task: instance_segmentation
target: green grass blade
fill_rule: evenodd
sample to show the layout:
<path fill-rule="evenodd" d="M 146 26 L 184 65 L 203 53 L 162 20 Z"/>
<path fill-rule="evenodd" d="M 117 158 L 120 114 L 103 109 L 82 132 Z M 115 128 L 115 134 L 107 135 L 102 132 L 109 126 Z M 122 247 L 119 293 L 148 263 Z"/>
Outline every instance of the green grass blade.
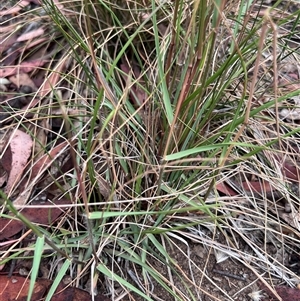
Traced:
<path fill-rule="evenodd" d="M 61 282 L 63 278 L 66 274 L 66 272 L 70 266 L 72 260 L 66 259 L 64 263 L 61 268 L 60 268 L 58 273 L 49 290 L 46 298 L 45 301 L 51 301 L 51 297 L 52 298 L 54 293 L 58 286 Z"/>
<path fill-rule="evenodd" d="M 38 237 L 36 241 L 34 254 L 33 263 L 30 280 L 29 290 L 28 292 L 27 301 L 30 301 L 33 293 L 34 287 L 36 283 L 36 280 L 38 276 L 39 269 L 42 256 L 44 247 L 45 239 L 44 235 L 40 237 Z"/>
<path fill-rule="evenodd" d="M 103 264 L 99 264 L 97 267 L 98 270 L 105 275 L 111 279 L 118 282 L 119 283 L 123 286 L 138 294 L 139 295 L 145 299 L 143 300 L 154 301 L 150 297 L 146 295 L 121 277 L 115 274 L 111 271 L 104 265 Z"/>

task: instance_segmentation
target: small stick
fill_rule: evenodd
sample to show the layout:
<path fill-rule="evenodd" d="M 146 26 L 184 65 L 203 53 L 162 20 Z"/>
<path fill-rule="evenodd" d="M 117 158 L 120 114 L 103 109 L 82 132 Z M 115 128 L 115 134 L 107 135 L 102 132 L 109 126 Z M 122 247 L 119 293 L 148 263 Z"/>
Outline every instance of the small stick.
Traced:
<path fill-rule="evenodd" d="M 246 279 L 247 278 L 235 275 L 232 274 L 227 272 L 215 269 L 213 269 L 214 274 L 215 273 L 219 273 L 218 274 L 233 278 L 239 280 L 245 281 Z"/>

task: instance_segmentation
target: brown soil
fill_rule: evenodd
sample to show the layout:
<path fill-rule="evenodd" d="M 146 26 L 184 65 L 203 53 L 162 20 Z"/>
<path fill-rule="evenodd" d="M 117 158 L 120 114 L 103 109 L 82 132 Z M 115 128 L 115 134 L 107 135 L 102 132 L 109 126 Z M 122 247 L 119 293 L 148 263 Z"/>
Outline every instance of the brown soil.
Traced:
<path fill-rule="evenodd" d="M 207 301 L 231 301 L 270 300 L 268 295 L 260 289 L 264 287 L 257 274 L 236 259 L 229 258 L 217 264 L 215 253 L 211 250 L 199 243 L 189 242 L 188 245 L 178 240 L 173 242 L 178 247 L 168 245 L 166 249 L 171 258 L 177 261 L 175 270 L 171 273 L 173 282 L 172 287 L 175 287 L 174 295 L 181 297 L 181 300 L 193 300 L 192 295 L 196 300 Z M 173 294 L 169 293 L 158 284 L 153 282 L 154 287 L 153 292 L 158 298 L 154 300 L 175 301 Z M 170 280 L 170 271 L 167 266 L 151 258 L 148 263 L 153 266 L 158 272 L 166 278 Z M 125 301 L 141 301 L 146 299 L 133 294 L 123 299 Z M 267 283 L 271 283 L 268 275 L 256 267 L 255 269 Z M 225 238 L 220 235 L 218 238 L 218 242 L 226 244 Z M 240 241 L 240 246 L 241 250 L 247 250 L 247 245 Z M 274 286 L 280 284 L 280 279 L 271 279 Z M 261 299 L 255 299 L 256 294 L 260 295 Z M 137 285 L 133 281 L 132 284 Z M 139 279 L 142 279 L 141 274 Z M 267 276 L 264 279 L 263 275 Z"/>

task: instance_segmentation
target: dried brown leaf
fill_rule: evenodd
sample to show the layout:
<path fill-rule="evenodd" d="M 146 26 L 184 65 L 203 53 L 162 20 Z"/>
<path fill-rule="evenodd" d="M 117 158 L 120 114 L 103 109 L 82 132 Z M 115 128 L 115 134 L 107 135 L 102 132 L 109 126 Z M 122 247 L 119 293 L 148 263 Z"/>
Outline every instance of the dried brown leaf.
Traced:
<path fill-rule="evenodd" d="M 9 77 L 9 80 L 19 88 L 21 87 L 19 86 L 28 86 L 32 88 L 32 91 L 36 91 L 37 89 L 37 88 L 34 83 L 31 79 L 27 73 L 19 73 L 15 75 Z"/>
<path fill-rule="evenodd" d="M 42 66 L 48 62 L 48 60 L 44 60 L 39 59 L 35 60 L 26 62 L 22 62 L 19 66 L 11 67 L 2 67 L 0 70 L 0 77 L 7 77 L 18 73 L 21 72 L 27 73 L 32 71 L 37 68 Z"/>
<path fill-rule="evenodd" d="M 216 189 L 220 192 L 221 192 L 226 195 L 231 196 L 236 196 L 238 193 L 234 190 L 228 185 L 224 182 L 223 182 L 216 184 Z"/>
<path fill-rule="evenodd" d="M 19 276 L 15 276 L 9 277 L 4 275 L 0 275 L 0 301 L 11 301 L 15 300 L 22 301 L 26 301 L 29 289 L 30 279 Z M 88 301 L 92 300 L 92 299 L 89 293 L 83 290 L 77 288 L 71 287 L 66 287 L 62 284 L 59 285 L 51 299 L 53 301 L 64 301 L 68 300 L 73 301 Z M 37 279 L 34 287 L 33 294 L 31 300 L 34 301 L 43 300 L 46 295 L 52 284 L 52 281 L 45 279 Z M 103 295 L 99 294 L 94 297 L 94 301 L 109 301 L 111 300 Z"/>
<path fill-rule="evenodd" d="M 13 136 L 10 140 L 10 148 L 12 156 L 12 162 L 8 180 L 7 184 L 5 188 L 5 193 L 9 194 L 10 191 L 18 180 L 19 180 L 23 172 L 31 153 L 33 143 L 30 135 L 21 131 L 22 130 L 16 130 L 13 134 Z"/>
<path fill-rule="evenodd" d="M 72 204 L 70 200 L 66 198 L 62 198 L 64 199 L 57 200 L 53 203 L 49 201 L 42 202 L 38 201 L 31 203 L 34 205 L 38 205 L 40 208 L 32 208 L 29 206 L 20 211 L 28 220 L 34 223 L 45 225 L 50 225 L 57 220 L 58 217 L 64 213 L 65 207 L 61 209 L 59 206 L 62 205 L 67 205 Z M 1 217 L 0 220 L 0 240 L 7 239 L 15 235 L 21 231 L 25 226 L 21 221 L 14 219 Z M 53 207 L 53 205 L 58 206 L 53 208 L 49 208 L 49 206 Z"/>
<path fill-rule="evenodd" d="M 8 277 L 4 275 L 0 275 L 0 301 L 11 301 L 15 300 L 22 301 L 26 301 L 29 289 L 30 279 L 25 278 L 17 276 Z M 46 291 L 47 287 L 40 283 L 36 282 L 34 286 L 33 294 L 31 300 L 38 300 L 42 298 Z"/>
<path fill-rule="evenodd" d="M 10 15 L 15 14 L 22 10 L 22 9 L 30 4 L 30 2 L 26 0 L 20 0 L 22 1 L 18 1 L 16 5 L 8 9 L 0 11 L 0 16 Z"/>
<path fill-rule="evenodd" d="M 49 153 L 42 156 L 39 160 L 35 162 L 32 168 L 32 170 L 30 178 L 33 179 L 40 173 L 42 172 L 53 162 L 53 158 L 58 155 L 59 152 L 65 148 L 68 144 L 67 140 L 54 147 Z"/>
<path fill-rule="evenodd" d="M 28 41 L 26 40 L 31 40 L 44 34 L 44 29 L 40 28 L 38 28 L 38 29 L 30 31 L 30 32 L 23 33 L 22 35 L 17 38 L 17 42 Z"/>

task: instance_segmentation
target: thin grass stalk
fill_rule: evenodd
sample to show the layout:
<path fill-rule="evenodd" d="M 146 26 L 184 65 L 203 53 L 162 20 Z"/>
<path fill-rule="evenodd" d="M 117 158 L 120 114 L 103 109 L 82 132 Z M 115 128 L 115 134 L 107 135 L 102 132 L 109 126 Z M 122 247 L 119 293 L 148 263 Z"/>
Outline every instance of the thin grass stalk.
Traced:
<path fill-rule="evenodd" d="M 173 20 L 171 32 L 171 39 L 168 52 L 165 68 L 166 70 L 166 83 L 169 88 L 170 86 L 170 77 L 171 67 L 171 63 L 173 56 L 175 44 L 175 42 L 177 34 L 176 29 L 178 30 L 179 28 L 179 18 L 177 18 L 179 9 L 179 7 L 180 3 L 182 7 L 184 1 L 178 0 L 175 1 Z"/>
<path fill-rule="evenodd" d="M 65 121 L 66 131 L 68 133 L 70 146 L 70 153 L 74 168 L 76 173 L 77 181 L 82 197 L 84 205 L 85 213 L 88 218 L 89 215 L 89 205 L 85 183 L 83 175 L 80 171 L 76 158 L 75 145 L 75 141 L 71 135 L 72 132 L 70 128 L 70 124 L 69 117 L 66 112 L 65 108 L 62 105 L 62 113 Z M 95 261 L 98 262 L 98 258 L 95 245 L 94 243 L 94 239 L 92 222 L 87 218 L 86 222 L 87 224 L 87 228 L 92 249 Z"/>

